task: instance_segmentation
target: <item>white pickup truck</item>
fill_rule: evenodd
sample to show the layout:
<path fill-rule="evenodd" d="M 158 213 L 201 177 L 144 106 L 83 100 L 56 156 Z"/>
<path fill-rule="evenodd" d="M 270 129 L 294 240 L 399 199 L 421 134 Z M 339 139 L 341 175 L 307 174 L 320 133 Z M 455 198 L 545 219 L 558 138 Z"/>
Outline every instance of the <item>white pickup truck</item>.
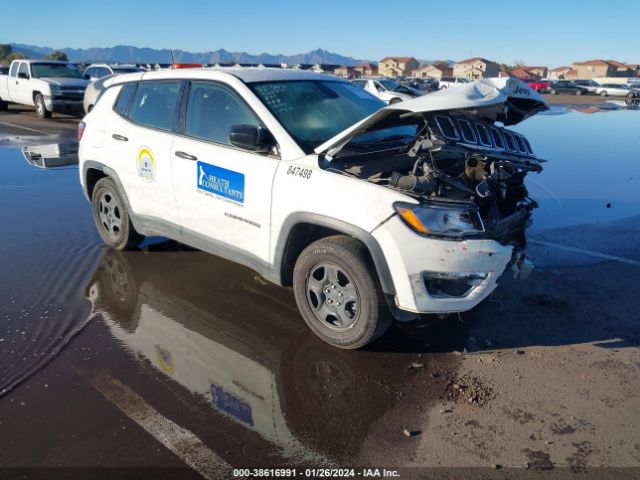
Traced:
<path fill-rule="evenodd" d="M 0 76 L 0 110 L 6 110 L 9 103 L 16 103 L 24 105 L 35 106 L 37 115 L 42 118 L 49 118 L 53 112 L 66 112 L 81 111 L 85 89 L 90 82 L 82 77 L 80 71 L 66 62 L 43 60 L 15 60 L 11 63 L 9 74 Z"/>

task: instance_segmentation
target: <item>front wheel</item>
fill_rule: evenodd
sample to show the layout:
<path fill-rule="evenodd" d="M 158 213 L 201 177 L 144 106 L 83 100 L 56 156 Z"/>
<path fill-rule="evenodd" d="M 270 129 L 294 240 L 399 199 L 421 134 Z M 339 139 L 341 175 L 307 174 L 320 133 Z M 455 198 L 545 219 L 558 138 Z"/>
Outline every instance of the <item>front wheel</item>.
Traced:
<path fill-rule="evenodd" d="M 92 210 L 95 223 L 101 237 L 106 244 L 117 250 L 124 250 L 133 248 L 140 244 L 144 237 L 136 232 L 131 222 L 130 217 L 124 202 L 115 184 L 110 178 L 106 177 L 99 180 L 95 186 L 92 195 Z"/>
<path fill-rule="evenodd" d="M 35 103 L 36 111 L 38 118 L 51 118 L 52 112 L 46 109 L 46 104 L 45 106 L 44 98 L 42 94 L 37 94 L 34 99 Z"/>
<path fill-rule="evenodd" d="M 391 316 L 388 311 L 375 269 L 364 245 L 354 238 L 339 235 L 325 238 L 317 241 L 305 248 L 296 261 L 293 274 L 293 287 L 295 299 L 302 316 L 311 330 L 324 341 L 334 346 L 345 349 L 355 349 L 360 348 L 374 341 L 387 331 L 391 323 Z"/>
<path fill-rule="evenodd" d="M 607 96 L 607 92 L 605 91 L 601 91 L 600 96 L 605 97 Z"/>

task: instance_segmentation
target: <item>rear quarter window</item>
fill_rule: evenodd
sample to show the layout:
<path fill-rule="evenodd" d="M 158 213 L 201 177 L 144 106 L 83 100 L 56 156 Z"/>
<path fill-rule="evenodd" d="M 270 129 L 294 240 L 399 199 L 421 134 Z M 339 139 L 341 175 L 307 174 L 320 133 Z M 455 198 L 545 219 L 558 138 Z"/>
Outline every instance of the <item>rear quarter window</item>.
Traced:
<path fill-rule="evenodd" d="M 113 108 L 115 112 L 121 115 L 126 116 L 128 106 L 135 90 L 137 84 L 125 84 L 122 88 L 115 103 Z"/>

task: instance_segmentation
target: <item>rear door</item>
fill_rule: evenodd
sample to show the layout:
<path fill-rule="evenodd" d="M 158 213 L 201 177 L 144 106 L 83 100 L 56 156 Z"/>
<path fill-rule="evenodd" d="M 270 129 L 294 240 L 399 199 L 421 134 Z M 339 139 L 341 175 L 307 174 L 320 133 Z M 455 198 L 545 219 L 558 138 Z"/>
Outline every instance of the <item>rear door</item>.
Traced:
<path fill-rule="evenodd" d="M 204 249 L 220 252 L 224 256 L 246 264 L 245 252 L 251 257 L 250 261 L 269 262 L 269 238 L 272 183 L 278 163 L 278 158 L 271 154 L 258 154 L 235 147 L 229 141 L 230 130 L 233 125 L 244 124 L 263 126 L 254 112 L 232 88 L 222 83 L 206 81 L 192 81 L 187 93 L 185 111 L 180 130 L 171 150 L 175 195 L 185 242 Z"/>
<path fill-rule="evenodd" d="M 128 200 L 134 213 L 150 225 L 160 225 L 160 232 L 179 232 L 179 224 L 173 191 L 170 154 L 175 135 L 179 97 L 182 85 L 181 80 L 162 80 L 141 82 L 123 87 L 114 106 L 117 116 L 108 139 L 109 163 L 113 164 L 125 189 Z"/>

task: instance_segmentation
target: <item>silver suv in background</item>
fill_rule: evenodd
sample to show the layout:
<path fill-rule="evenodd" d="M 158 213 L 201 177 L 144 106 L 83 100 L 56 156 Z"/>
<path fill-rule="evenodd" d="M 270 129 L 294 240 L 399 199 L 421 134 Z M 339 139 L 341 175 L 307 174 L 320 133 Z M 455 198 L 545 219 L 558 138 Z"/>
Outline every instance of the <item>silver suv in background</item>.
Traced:
<path fill-rule="evenodd" d="M 459 77 L 441 77 L 438 84 L 440 90 L 464 84 L 470 83 L 471 82 L 467 79 Z"/>
<path fill-rule="evenodd" d="M 110 75 L 118 74 L 142 72 L 145 70 L 135 65 L 125 65 L 100 63 L 102 64 L 91 64 L 83 71 L 83 78 L 93 81 L 97 80 Z"/>

